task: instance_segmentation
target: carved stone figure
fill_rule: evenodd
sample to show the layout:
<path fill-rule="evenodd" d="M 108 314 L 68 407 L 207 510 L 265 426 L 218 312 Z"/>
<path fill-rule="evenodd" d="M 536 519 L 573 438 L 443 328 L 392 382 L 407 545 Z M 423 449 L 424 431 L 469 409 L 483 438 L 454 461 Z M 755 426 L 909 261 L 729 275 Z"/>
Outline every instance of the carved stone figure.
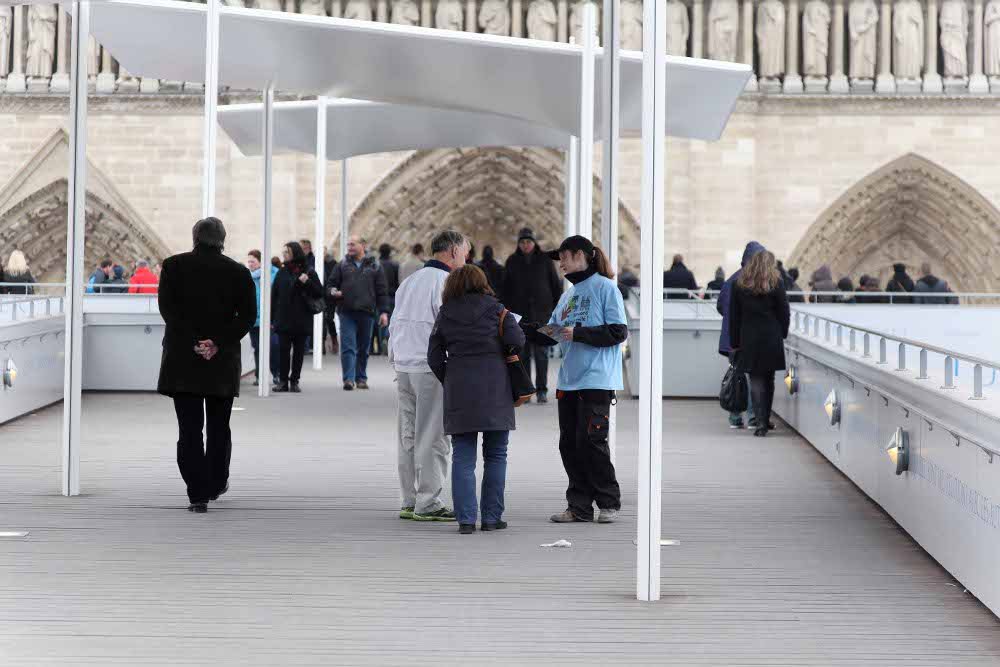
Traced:
<path fill-rule="evenodd" d="M 305 15 L 326 16 L 326 4 L 325 0 L 301 0 L 300 7 L 300 13 Z"/>
<path fill-rule="evenodd" d="M 764 0 L 758 7 L 755 32 L 757 40 L 759 63 L 759 73 L 761 78 L 777 78 L 783 75 L 785 70 L 785 45 L 786 15 L 784 3 L 780 0 Z"/>
<path fill-rule="evenodd" d="M 924 27 L 923 6 L 919 0 L 898 0 L 894 5 L 893 26 L 893 72 L 897 79 L 918 79 L 922 76 L 924 49 Z"/>
<path fill-rule="evenodd" d="M 529 6 L 526 20 L 527 36 L 532 39 L 555 41 L 557 36 L 557 13 L 555 4 L 550 0 L 533 0 Z"/>
<path fill-rule="evenodd" d="M 735 62 L 737 53 L 737 40 L 739 21 L 739 8 L 737 0 L 713 0 L 709 11 L 708 50 L 709 58 L 716 60 Z"/>
<path fill-rule="evenodd" d="M 435 15 L 435 26 L 440 29 L 454 30 L 459 31 L 463 30 L 464 10 L 460 0 L 439 0 Z"/>
<path fill-rule="evenodd" d="M 620 4 L 621 21 L 620 36 L 620 47 L 625 50 L 642 50 L 643 9 L 641 3 L 634 0 L 623 0 Z M 669 35 L 671 18 L 670 9 L 670 4 L 678 0 L 668 0 L 668 54 L 670 39 Z"/>
<path fill-rule="evenodd" d="M 831 16 L 829 7 L 824 0 L 809 0 L 805 5 L 803 12 L 802 25 L 803 73 L 808 76 L 825 77 L 827 73 Z"/>
<path fill-rule="evenodd" d="M 256 0 L 256 7 L 257 9 L 273 11 L 284 11 L 283 0 Z"/>
<path fill-rule="evenodd" d="M 391 22 L 395 24 L 413 26 L 420 25 L 420 13 L 419 8 L 415 0 L 394 0 L 391 12 Z"/>
<path fill-rule="evenodd" d="M 850 51 L 849 72 L 851 79 L 871 79 L 875 78 L 877 51 L 877 26 L 879 19 L 879 12 L 874 0 L 852 0 L 849 6 L 849 31 Z"/>
<path fill-rule="evenodd" d="M 990 0 L 985 9 L 984 51 L 985 63 L 985 74 L 994 77 L 1000 77 L 1000 0 Z"/>
<path fill-rule="evenodd" d="M 57 7 L 53 5 L 34 4 L 28 7 L 28 37 L 25 62 L 26 66 L 25 72 L 28 77 L 36 77 L 47 78 L 52 76 L 56 41 L 57 19 Z"/>
<path fill-rule="evenodd" d="M 371 21 L 373 17 L 373 12 L 370 0 L 347 0 L 344 9 L 343 18 L 350 19 Z"/>
<path fill-rule="evenodd" d="M 569 26 L 570 24 L 570 35 L 574 44 L 583 44 L 583 18 L 586 1 L 582 1 L 573 4 L 570 11 Z M 596 34 L 600 36 L 600 15 L 595 13 L 596 18 L 595 25 Z"/>
<path fill-rule="evenodd" d="M 967 46 L 968 36 L 968 13 L 964 0 L 944 0 L 941 6 L 939 23 L 940 29 L 940 42 L 943 55 L 943 72 L 946 77 L 953 78 L 965 78 L 968 73 Z"/>
<path fill-rule="evenodd" d="M 479 18 L 478 22 L 479 26 L 485 34 L 499 35 L 510 35 L 511 18 L 507 0 L 484 0 L 480 10 Z"/>
<path fill-rule="evenodd" d="M 667 36 L 666 34 L 667 50 L 668 55 L 686 56 L 688 41 L 690 34 L 690 21 L 687 6 L 678 0 L 667 0 L 666 8 Z M 639 49 L 642 49 L 642 14 L 642 7 L 640 3 L 635 3 L 640 14 L 639 21 Z"/>
<path fill-rule="evenodd" d="M 0 77 L 5 77 L 10 69 L 10 61 L 9 56 L 11 49 L 11 44 L 13 20 L 12 18 L 13 12 L 11 6 L 2 6 L 0 9 Z"/>

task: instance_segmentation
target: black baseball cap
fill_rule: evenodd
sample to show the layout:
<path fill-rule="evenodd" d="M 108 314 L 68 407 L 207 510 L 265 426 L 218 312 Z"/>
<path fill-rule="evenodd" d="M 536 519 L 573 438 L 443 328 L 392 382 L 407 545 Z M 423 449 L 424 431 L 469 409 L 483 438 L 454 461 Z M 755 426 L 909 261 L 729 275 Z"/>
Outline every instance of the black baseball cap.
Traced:
<path fill-rule="evenodd" d="M 562 242 L 558 249 L 548 252 L 547 255 L 554 260 L 559 260 L 560 253 L 564 251 L 571 251 L 569 252 L 582 251 L 588 257 L 593 257 L 595 248 L 592 242 L 583 236 L 579 235 L 575 235 L 567 238 Z"/>
<path fill-rule="evenodd" d="M 532 229 L 528 227 L 524 227 L 519 231 L 518 236 L 518 241 L 525 240 L 530 240 L 535 241 L 534 233 Z"/>

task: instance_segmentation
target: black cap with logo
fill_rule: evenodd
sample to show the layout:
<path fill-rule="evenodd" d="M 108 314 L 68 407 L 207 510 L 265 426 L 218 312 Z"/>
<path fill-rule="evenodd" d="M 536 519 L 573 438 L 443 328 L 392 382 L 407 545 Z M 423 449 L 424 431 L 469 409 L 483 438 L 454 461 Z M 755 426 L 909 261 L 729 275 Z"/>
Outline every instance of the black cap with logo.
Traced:
<path fill-rule="evenodd" d="M 566 251 L 572 252 L 581 251 L 590 259 L 594 256 L 595 247 L 592 242 L 580 234 L 566 238 L 557 249 L 547 253 L 550 258 L 557 261 L 561 252 Z"/>

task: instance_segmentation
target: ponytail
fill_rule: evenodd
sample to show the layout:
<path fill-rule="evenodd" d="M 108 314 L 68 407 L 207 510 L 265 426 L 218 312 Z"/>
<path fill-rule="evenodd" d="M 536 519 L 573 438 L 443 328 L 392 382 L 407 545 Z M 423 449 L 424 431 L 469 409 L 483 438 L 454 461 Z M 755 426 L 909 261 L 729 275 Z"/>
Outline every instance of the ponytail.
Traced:
<path fill-rule="evenodd" d="M 597 273 L 608 279 L 614 279 L 615 274 L 611 267 L 610 263 L 607 257 L 600 248 L 595 246 L 594 249 L 594 254 L 591 263 Z"/>

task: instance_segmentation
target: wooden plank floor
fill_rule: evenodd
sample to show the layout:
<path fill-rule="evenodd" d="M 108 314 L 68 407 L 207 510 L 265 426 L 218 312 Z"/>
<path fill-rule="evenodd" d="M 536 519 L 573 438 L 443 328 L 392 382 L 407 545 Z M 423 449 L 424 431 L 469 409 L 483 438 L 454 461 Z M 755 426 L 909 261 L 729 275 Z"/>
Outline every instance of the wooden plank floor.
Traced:
<path fill-rule="evenodd" d="M 626 495 L 622 522 L 611 526 L 549 524 L 545 517 L 563 508 L 564 477 L 556 449 L 555 407 L 522 407 L 510 451 L 506 532 L 459 537 L 454 526 L 418 524 L 397 520 L 393 386 L 383 360 L 374 359 L 372 391 L 346 394 L 338 388 L 339 369 L 304 376 L 305 394 L 258 400 L 248 387 L 235 415 L 232 491 L 206 515 L 189 515 L 174 460 L 175 423 L 170 402 L 154 395 L 114 394 L 87 395 L 84 410 L 83 497 L 68 499 L 58 495 L 60 409 L 50 409 L 0 428 L 0 530 L 29 529 L 28 539 L 0 539 L 0 665 L 433 665 L 451 664 L 860 665 L 1000 665 L 1000 623 L 804 441 L 782 429 L 766 441 L 728 430 L 724 416 L 712 402 L 666 402 L 664 535 L 682 541 L 663 552 L 663 601 L 653 604 L 635 602 L 636 402 L 622 401 L 618 472 Z M 572 549 L 541 549 L 540 543 L 571 539 Z"/>

